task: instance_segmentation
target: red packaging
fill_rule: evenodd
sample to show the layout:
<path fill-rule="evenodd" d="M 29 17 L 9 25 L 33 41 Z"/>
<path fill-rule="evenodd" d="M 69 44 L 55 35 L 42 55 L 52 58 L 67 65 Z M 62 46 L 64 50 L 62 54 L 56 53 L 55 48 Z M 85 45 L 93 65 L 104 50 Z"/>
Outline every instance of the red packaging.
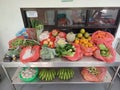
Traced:
<path fill-rule="evenodd" d="M 36 45 L 32 47 L 30 46 L 28 46 L 22 49 L 22 51 L 20 53 L 20 61 L 24 63 L 37 61 L 39 59 L 40 55 L 40 46 Z M 28 53 L 28 54 L 27 55 L 27 53 Z"/>
<path fill-rule="evenodd" d="M 36 29 L 34 28 L 26 28 L 26 32 L 28 36 L 28 39 L 38 40 L 37 39 Z"/>
<path fill-rule="evenodd" d="M 114 39 L 113 35 L 111 33 L 103 31 L 97 30 L 99 31 L 94 32 L 92 35 L 92 41 L 96 44 L 101 43 L 99 42 L 104 43 L 109 43 L 111 45 Z"/>
<path fill-rule="evenodd" d="M 12 43 L 18 39 L 24 40 L 24 36 L 20 36 L 16 37 L 8 42 L 9 44 L 9 48 L 17 48 L 17 46 L 12 46 Z M 21 46 L 20 45 L 20 47 L 21 47 Z"/>
<path fill-rule="evenodd" d="M 76 49 L 74 56 L 63 56 L 66 58 L 71 61 L 73 61 L 80 60 L 83 56 L 83 54 L 80 48 L 79 44 L 73 44 Z"/>
<path fill-rule="evenodd" d="M 111 63 L 115 61 L 116 57 L 116 53 L 114 49 L 113 49 L 111 45 L 107 44 L 103 44 L 108 48 L 110 55 L 106 57 L 101 55 L 100 52 L 99 46 L 98 48 L 94 53 L 94 57 L 105 62 Z"/>
<path fill-rule="evenodd" d="M 83 77 L 86 81 L 95 82 L 99 82 L 103 81 L 106 74 L 107 69 L 104 67 L 95 67 L 98 72 L 99 73 L 95 75 L 95 74 L 90 73 L 87 67 L 86 67 L 82 69 L 81 73 Z"/>

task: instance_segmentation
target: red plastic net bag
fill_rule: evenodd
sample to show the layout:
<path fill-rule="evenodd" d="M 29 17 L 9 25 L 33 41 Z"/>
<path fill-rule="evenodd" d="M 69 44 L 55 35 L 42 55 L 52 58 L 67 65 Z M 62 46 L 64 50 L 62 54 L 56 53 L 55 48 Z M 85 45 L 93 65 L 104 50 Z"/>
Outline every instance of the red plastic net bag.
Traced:
<path fill-rule="evenodd" d="M 81 49 L 83 53 L 84 56 L 92 56 L 94 51 L 98 48 L 94 45 L 92 46 L 94 47 L 86 47 L 81 45 Z"/>
<path fill-rule="evenodd" d="M 92 41 L 96 44 L 100 43 L 98 42 L 105 43 L 109 43 L 111 45 L 114 39 L 114 37 L 111 33 L 103 31 L 97 30 L 99 31 L 94 32 L 92 35 Z"/>
<path fill-rule="evenodd" d="M 105 62 L 111 63 L 115 61 L 116 57 L 116 53 L 114 49 L 113 49 L 111 45 L 107 44 L 98 44 L 98 46 L 97 44 L 98 48 L 94 53 L 94 57 L 96 57 L 96 58 Z"/>
<path fill-rule="evenodd" d="M 22 49 L 22 51 L 20 53 L 20 61 L 24 63 L 33 62 L 38 60 L 40 56 L 40 46 L 36 45 L 32 47 L 30 46 L 28 46 Z"/>
<path fill-rule="evenodd" d="M 73 45 L 75 48 L 75 52 L 74 56 L 63 56 L 66 58 L 71 61 L 73 61 L 80 60 L 83 56 L 83 54 L 79 45 L 77 44 L 73 44 Z"/>
<path fill-rule="evenodd" d="M 86 67 L 82 69 L 81 73 L 83 77 L 86 81 L 95 82 L 100 82 L 104 80 L 106 73 L 107 69 L 104 67 Z"/>

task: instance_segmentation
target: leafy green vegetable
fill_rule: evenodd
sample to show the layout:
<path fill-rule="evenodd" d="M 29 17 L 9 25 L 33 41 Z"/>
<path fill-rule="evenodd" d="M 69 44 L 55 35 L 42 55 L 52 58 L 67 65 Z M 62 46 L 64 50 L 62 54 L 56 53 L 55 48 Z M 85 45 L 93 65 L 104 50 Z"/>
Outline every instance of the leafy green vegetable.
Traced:
<path fill-rule="evenodd" d="M 25 40 L 21 39 L 17 39 L 11 43 L 12 47 L 12 49 L 14 49 L 20 46 L 30 46 L 39 45 L 39 42 L 35 41 L 36 40 L 24 39 Z"/>
<path fill-rule="evenodd" d="M 105 57 L 109 56 L 110 54 L 108 49 L 104 44 L 100 44 L 99 46 L 100 50 L 100 54 Z"/>
<path fill-rule="evenodd" d="M 39 45 L 39 42 L 38 42 L 34 40 L 25 39 L 22 45 L 25 46 L 30 46 Z"/>
<path fill-rule="evenodd" d="M 11 43 L 12 47 L 17 47 L 22 45 L 23 43 L 23 39 L 18 39 L 20 38 L 17 39 Z"/>
<path fill-rule="evenodd" d="M 45 46 L 42 46 L 42 48 L 40 52 L 40 55 L 43 60 L 47 60 L 52 59 L 54 58 L 56 54 L 54 49 L 49 48 Z"/>
<path fill-rule="evenodd" d="M 92 74 L 94 75 L 98 75 L 99 73 L 99 72 L 96 67 L 88 67 L 88 71 Z"/>
<path fill-rule="evenodd" d="M 65 56 L 73 56 L 75 53 L 75 47 L 71 44 L 66 44 L 63 46 L 57 46 L 56 48 L 56 52 L 58 57 Z"/>
<path fill-rule="evenodd" d="M 100 50 L 106 50 L 107 51 L 108 50 L 104 44 L 100 44 L 99 46 Z"/>

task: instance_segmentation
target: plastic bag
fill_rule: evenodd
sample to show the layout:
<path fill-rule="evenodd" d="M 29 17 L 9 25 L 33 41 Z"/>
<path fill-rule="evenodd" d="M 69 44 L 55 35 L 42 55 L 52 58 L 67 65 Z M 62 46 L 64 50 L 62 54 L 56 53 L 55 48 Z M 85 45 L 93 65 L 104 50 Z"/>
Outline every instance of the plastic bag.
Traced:
<path fill-rule="evenodd" d="M 103 44 L 108 48 L 109 52 L 109 55 L 107 56 L 102 56 L 100 52 L 101 52 L 99 46 L 98 49 L 94 52 L 93 56 L 94 54 L 94 57 L 105 62 L 111 63 L 115 61 L 116 57 L 116 53 L 114 49 L 113 49 L 111 45 L 107 44 Z M 99 45 L 99 44 L 98 43 L 98 45 Z"/>
<path fill-rule="evenodd" d="M 90 47 L 81 46 L 81 50 L 82 50 L 84 56 L 92 56 L 94 51 L 98 48 L 94 45 L 94 46 L 90 48 Z"/>
<path fill-rule="evenodd" d="M 37 61 L 39 59 L 40 55 L 40 46 L 36 45 L 32 47 L 30 46 L 28 46 L 22 49 L 22 51 L 20 53 L 20 61 L 24 63 Z"/>
<path fill-rule="evenodd" d="M 9 47 L 10 49 L 14 49 L 18 47 L 22 47 L 23 42 L 24 38 L 24 36 L 19 36 L 14 38 L 7 43 L 9 43 Z"/>
<path fill-rule="evenodd" d="M 23 38 L 30 39 L 36 40 L 37 39 L 36 30 L 35 28 L 23 28 L 22 30 L 17 32 L 16 35 L 17 36 L 23 36 L 25 37 Z"/>
<path fill-rule="evenodd" d="M 71 61 L 73 61 L 80 60 L 83 56 L 83 54 L 81 50 L 79 45 L 77 44 L 73 44 L 73 45 L 76 49 L 74 56 L 63 56 L 66 58 Z"/>
<path fill-rule="evenodd" d="M 97 72 L 96 74 L 93 73 L 88 69 L 92 67 L 87 67 L 89 68 L 86 67 L 82 69 L 81 73 L 83 77 L 86 81 L 95 82 L 99 82 L 103 81 L 106 74 L 107 69 L 104 67 L 94 67 Z"/>
<path fill-rule="evenodd" d="M 99 31 L 94 32 L 92 35 L 92 40 L 95 44 L 102 43 L 109 43 L 111 45 L 114 39 L 113 35 L 111 33 L 103 31 L 97 30 Z"/>

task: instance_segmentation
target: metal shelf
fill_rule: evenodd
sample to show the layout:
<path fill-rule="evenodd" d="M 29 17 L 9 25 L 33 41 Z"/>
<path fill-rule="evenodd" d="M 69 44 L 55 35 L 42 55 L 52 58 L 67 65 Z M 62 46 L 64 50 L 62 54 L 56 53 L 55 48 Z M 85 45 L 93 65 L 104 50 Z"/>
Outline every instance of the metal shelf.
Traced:
<path fill-rule="evenodd" d="M 18 68 L 15 73 L 12 79 L 13 83 L 12 81 L 12 84 L 87 84 L 85 83 L 92 84 L 101 84 L 110 83 L 112 79 L 112 78 L 109 72 L 107 71 L 106 75 L 103 82 L 88 82 L 83 79 L 80 73 L 80 70 L 78 68 L 74 69 L 75 73 L 74 78 L 70 80 L 65 81 L 61 80 L 60 81 L 57 77 L 56 79 L 52 81 L 47 81 L 49 82 L 45 81 L 41 81 L 38 79 L 34 80 L 36 81 L 30 82 L 24 82 L 19 79 L 19 73 L 21 69 L 22 68 Z"/>
<path fill-rule="evenodd" d="M 2 66 L 3 65 L 6 67 L 27 67 L 25 66 L 30 67 L 78 67 L 93 66 L 119 66 L 120 64 L 120 56 L 117 52 L 116 57 L 116 59 L 114 63 L 107 63 L 99 60 L 93 57 L 83 57 L 81 60 L 77 61 L 70 61 L 64 58 L 53 58 L 55 59 L 45 61 L 41 60 L 41 59 L 36 62 L 30 62 L 25 64 L 19 61 L 19 60 L 15 62 L 2 62 Z"/>

